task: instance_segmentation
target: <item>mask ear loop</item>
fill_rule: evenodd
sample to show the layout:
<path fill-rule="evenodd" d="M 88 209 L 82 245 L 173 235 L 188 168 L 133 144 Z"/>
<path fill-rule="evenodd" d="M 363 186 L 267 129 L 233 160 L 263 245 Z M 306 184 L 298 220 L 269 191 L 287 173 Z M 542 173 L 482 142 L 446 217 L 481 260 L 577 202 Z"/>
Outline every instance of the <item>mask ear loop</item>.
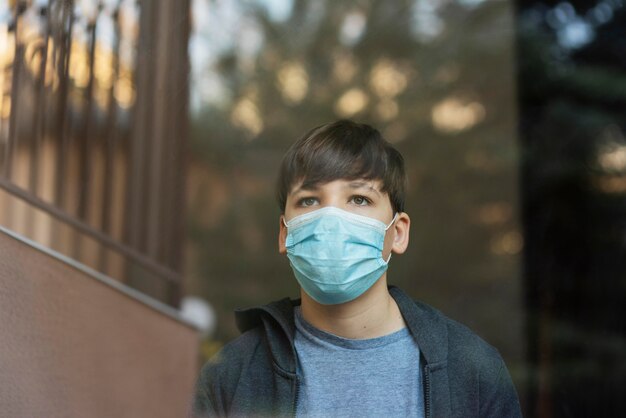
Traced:
<path fill-rule="evenodd" d="M 385 231 L 387 231 L 396 220 L 399 214 L 400 213 L 396 212 L 393 218 L 390 223 L 386 226 Z"/>
<path fill-rule="evenodd" d="M 386 226 L 385 231 L 387 231 L 396 220 L 399 214 L 400 213 L 396 212 L 393 218 L 390 223 Z M 391 258 L 392 254 L 392 252 L 391 251 L 385 263 L 388 264 Z"/>

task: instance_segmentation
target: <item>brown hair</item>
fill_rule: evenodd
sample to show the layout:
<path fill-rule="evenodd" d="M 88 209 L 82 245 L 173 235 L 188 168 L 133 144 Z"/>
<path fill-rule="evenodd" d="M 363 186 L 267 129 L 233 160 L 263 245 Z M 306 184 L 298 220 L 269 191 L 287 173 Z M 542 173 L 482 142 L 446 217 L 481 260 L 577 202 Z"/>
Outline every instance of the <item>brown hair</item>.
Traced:
<path fill-rule="evenodd" d="M 314 128 L 297 140 L 286 153 L 281 164 L 277 185 L 277 197 L 281 213 L 285 211 L 287 196 L 295 184 L 302 181 L 305 188 L 340 179 L 352 180 L 361 179 L 382 181 L 382 191 L 388 194 L 394 212 L 404 212 L 404 204 L 406 181 L 403 156 L 383 138 L 378 130 L 368 125 L 346 120 L 341 120 Z"/>

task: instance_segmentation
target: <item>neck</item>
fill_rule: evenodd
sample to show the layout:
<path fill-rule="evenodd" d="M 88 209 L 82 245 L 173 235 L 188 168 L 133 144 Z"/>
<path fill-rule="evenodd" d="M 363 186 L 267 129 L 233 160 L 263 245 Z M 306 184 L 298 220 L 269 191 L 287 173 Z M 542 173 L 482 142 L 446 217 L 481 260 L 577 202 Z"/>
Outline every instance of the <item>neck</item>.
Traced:
<path fill-rule="evenodd" d="M 302 301 L 301 310 L 305 320 L 319 329 L 341 337 L 353 339 L 361 339 L 374 338 L 390 334 L 403 328 L 405 324 L 395 300 L 390 295 L 387 288 L 386 273 L 367 291 L 353 301 L 335 305 L 323 305 L 310 298 L 305 292 L 301 291 Z"/>

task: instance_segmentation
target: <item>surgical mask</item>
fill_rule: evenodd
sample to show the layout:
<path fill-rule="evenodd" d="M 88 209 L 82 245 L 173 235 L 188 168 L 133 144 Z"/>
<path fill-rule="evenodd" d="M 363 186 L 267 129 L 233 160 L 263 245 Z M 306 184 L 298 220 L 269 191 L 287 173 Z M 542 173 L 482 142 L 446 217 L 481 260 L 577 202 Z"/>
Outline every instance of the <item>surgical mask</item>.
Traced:
<path fill-rule="evenodd" d="M 386 230 L 396 221 L 397 213 L 388 225 L 375 219 L 345 211 L 335 207 L 326 207 L 296 217 L 287 222 L 283 221 L 288 230 L 286 241 L 287 255 L 296 278 L 301 286 L 308 295 L 321 304 L 340 304 L 356 299 L 373 285 L 387 269 L 391 253 L 385 261 L 382 254 Z"/>

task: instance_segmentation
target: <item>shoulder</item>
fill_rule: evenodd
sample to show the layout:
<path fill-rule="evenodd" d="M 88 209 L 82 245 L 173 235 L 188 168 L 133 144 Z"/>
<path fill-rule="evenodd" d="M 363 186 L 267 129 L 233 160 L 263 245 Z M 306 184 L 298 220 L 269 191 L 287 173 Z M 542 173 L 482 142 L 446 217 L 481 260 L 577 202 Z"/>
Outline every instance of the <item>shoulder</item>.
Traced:
<path fill-rule="evenodd" d="M 193 417 L 220 415 L 226 415 L 232 401 L 232 397 L 242 376 L 246 374 L 261 344 L 261 330 L 257 327 L 247 331 L 226 345 L 203 365 L 196 383 L 196 387 L 193 402 Z"/>
<path fill-rule="evenodd" d="M 458 360 L 465 362 L 466 367 L 475 367 L 479 368 L 493 366 L 497 367 L 503 362 L 497 350 L 464 325 L 448 317 L 438 310 L 427 304 L 413 299 L 396 287 L 390 287 L 390 293 L 396 301 L 409 328 L 416 339 L 421 351 L 428 363 L 449 363 Z"/>
<path fill-rule="evenodd" d="M 502 359 L 497 349 L 486 341 L 465 325 L 455 320 L 445 317 L 448 331 L 448 343 L 449 357 L 453 358 L 458 356 L 465 359 L 471 363 L 482 366 L 494 365 L 498 366 L 502 363 Z"/>
<path fill-rule="evenodd" d="M 487 342 L 466 326 L 454 320 L 447 318 L 448 334 L 448 366 L 450 369 L 450 373 L 457 375 L 470 374 L 476 379 L 483 393 L 496 390 L 497 386 L 501 384 L 502 379 L 510 379 L 504 360 L 497 349 Z"/>
<path fill-rule="evenodd" d="M 456 387 L 451 391 L 458 394 L 465 393 L 478 402 L 479 415 L 489 417 L 521 417 L 519 402 L 516 391 L 504 361 L 496 348 L 484 340 L 468 327 L 446 316 L 439 311 L 421 302 L 415 302 L 418 308 L 428 312 L 428 317 L 439 323 L 439 327 L 445 329 L 447 346 L 446 356 L 449 380 Z"/>
<path fill-rule="evenodd" d="M 258 327 L 246 331 L 235 339 L 225 345 L 210 359 L 204 365 L 201 372 L 201 376 L 209 378 L 212 380 L 223 379 L 230 375 L 242 373 L 252 359 L 259 348 L 261 341 L 261 331 Z"/>
<path fill-rule="evenodd" d="M 455 320 L 450 318 L 435 308 L 425 303 L 418 301 L 414 301 L 416 308 L 421 312 L 420 317 L 425 318 L 427 322 L 423 326 L 431 328 L 430 332 L 439 334 L 435 337 L 444 340 L 447 347 L 446 357 L 450 360 L 458 357 L 462 358 L 467 362 L 476 366 L 494 363 L 500 363 L 502 360 L 498 350 L 479 336 L 473 331 L 465 325 Z"/>

